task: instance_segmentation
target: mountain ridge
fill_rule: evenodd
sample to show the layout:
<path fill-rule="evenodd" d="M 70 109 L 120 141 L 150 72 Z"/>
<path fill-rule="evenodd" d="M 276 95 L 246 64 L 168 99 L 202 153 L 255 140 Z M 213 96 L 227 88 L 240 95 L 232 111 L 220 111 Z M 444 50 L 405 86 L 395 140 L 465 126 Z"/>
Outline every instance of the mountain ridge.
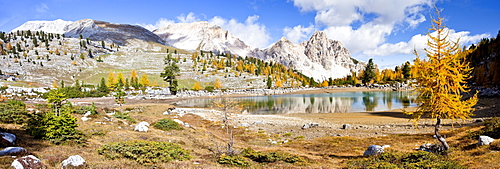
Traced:
<path fill-rule="evenodd" d="M 59 20 L 51 21 L 29 21 L 14 30 L 32 29 L 55 33 L 63 31 L 65 36 L 72 37 L 77 37 L 81 35 L 85 38 L 98 41 L 110 41 L 119 45 L 125 45 L 136 39 L 147 42 L 153 42 L 195 52 L 200 50 L 207 51 L 211 51 L 216 54 L 229 53 L 238 55 L 244 57 L 253 57 L 267 61 L 277 62 L 301 72 L 305 75 L 311 77 L 319 81 L 326 80 L 330 78 L 341 78 L 351 74 L 351 72 L 358 72 L 364 68 L 364 63 L 357 62 L 351 57 L 349 52 L 340 41 L 332 40 L 328 38 L 324 32 L 319 31 L 313 34 L 308 41 L 296 44 L 283 37 L 275 43 L 264 49 L 254 48 L 247 45 L 241 40 L 219 26 L 211 24 L 206 21 L 202 21 L 190 23 L 176 23 L 151 31 L 137 25 L 118 24 L 88 19 L 84 19 L 75 22 Z"/>

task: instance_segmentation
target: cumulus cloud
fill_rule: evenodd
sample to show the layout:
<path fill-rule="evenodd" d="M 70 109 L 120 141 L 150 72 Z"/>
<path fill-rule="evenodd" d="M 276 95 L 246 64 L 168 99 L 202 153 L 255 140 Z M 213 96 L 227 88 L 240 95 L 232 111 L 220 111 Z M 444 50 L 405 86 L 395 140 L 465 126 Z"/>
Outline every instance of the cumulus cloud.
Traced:
<path fill-rule="evenodd" d="M 284 36 L 289 40 L 294 43 L 301 43 L 301 42 L 306 40 L 313 34 L 316 29 L 313 24 L 307 27 L 303 27 L 302 25 L 299 25 L 292 28 L 288 27 L 285 27 L 283 31 L 284 31 Z"/>
<path fill-rule="evenodd" d="M 413 36 L 408 42 L 401 42 L 393 44 L 389 43 L 385 43 L 377 47 L 363 52 L 363 55 L 374 56 L 382 56 L 402 54 L 412 54 L 415 49 L 421 56 L 425 56 L 424 48 L 426 48 L 426 44 L 429 39 L 427 35 L 418 34 Z M 459 40 L 459 46 L 466 46 L 476 42 L 484 38 L 490 37 L 490 35 L 486 34 L 470 35 L 470 32 L 466 31 L 462 31 L 458 32 L 452 29 L 446 29 L 449 33 L 450 40 L 454 41 Z M 434 35 L 437 33 L 433 32 L 432 34 Z"/>
<path fill-rule="evenodd" d="M 316 12 L 315 21 L 317 27 L 322 27 L 329 37 L 333 39 L 339 40 L 349 49 L 351 53 L 359 53 L 365 50 L 377 48 L 384 43 L 389 35 L 393 34 L 395 30 L 401 27 L 410 29 L 414 28 L 427 19 L 423 14 L 427 10 L 435 3 L 435 0 L 373 0 L 369 1 L 363 0 L 338 0 L 334 1 L 328 0 L 293 0 L 294 5 L 299 8 L 302 12 Z M 285 34 L 291 30 L 284 30 Z M 360 25 L 353 27 L 355 23 Z"/>
<path fill-rule="evenodd" d="M 235 19 L 227 19 L 220 17 L 216 16 L 209 20 L 209 23 L 212 24 L 217 25 L 224 29 L 229 31 L 236 37 L 240 39 L 250 46 L 255 47 L 263 48 L 267 46 L 271 38 L 269 34 L 266 29 L 266 26 L 262 24 L 257 22 L 260 16 L 254 15 L 249 17 L 242 23 Z"/>
<path fill-rule="evenodd" d="M 195 15 L 193 12 L 189 12 L 191 13 L 188 13 L 188 15 L 185 15 L 183 14 L 177 17 L 177 19 L 178 19 L 180 23 L 190 23 L 200 21 Z"/>
<path fill-rule="evenodd" d="M 171 24 L 175 23 L 175 21 L 166 19 L 165 18 L 161 18 L 154 24 L 137 24 L 151 31 L 153 31 L 159 28 L 165 27 Z"/>

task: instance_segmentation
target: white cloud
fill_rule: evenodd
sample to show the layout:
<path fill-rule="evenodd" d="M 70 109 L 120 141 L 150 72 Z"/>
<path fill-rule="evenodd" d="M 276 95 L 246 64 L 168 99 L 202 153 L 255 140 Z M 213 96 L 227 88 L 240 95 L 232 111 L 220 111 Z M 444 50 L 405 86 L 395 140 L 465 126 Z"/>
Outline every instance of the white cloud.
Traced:
<path fill-rule="evenodd" d="M 284 31 L 284 36 L 289 40 L 294 43 L 300 43 L 305 40 L 306 40 L 314 33 L 316 29 L 315 29 L 314 25 L 311 25 L 307 27 L 303 27 L 302 25 L 299 25 L 292 28 L 288 27 L 285 27 L 283 31 Z"/>
<path fill-rule="evenodd" d="M 392 34 L 398 29 L 414 28 L 426 20 L 424 12 L 432 7 L 436 0 L 338 0 L 334 1 L 330 0 L 293 0 L 294 5 L 299 8 L 302 12 L 316 12 L 315 21 L 317 28 L 322 27 L 327 34 L 329 38 L 339 40 L 349 49 L 351 53 L 363 53 L 363 51 L 368 50 L 373 53 L 375 48 L 377 48 L 385 42 L 388 36 Z M 285 29 L 283 34 L 288 34 L 292 31 L 289 29 Z M 354 27 L 355 22 L 358 26 Z"/>
<path fill-rule="evenodd" d="M 377 47 L 363 52 L 363 55 L 372 56 L 384 56 L 402 54 L 413 54 L 415 48 L 421 56 L 425 56 L 425 51 L 422 49 L 426 48 L 426 44 L 429 39 L 427 35 L 418 34 L 414 36 L 407 42 L 401 42 L 393 44 L 389 43 L 385 43 Z M 458 32 L 452 29 L 447 29 L 449 32 L 449 36 L 450 40 L 455 41 L 459 38 L 459 46 L 466 46 L 476 42 L 484 38 L 491 37 L 487 34 L 470 35 L 470 32 L 466 31 L 462 31 Z M 435 32 L 432 33 L 435 35 Z"/>
<path fill-rule="evenodd" d="M 178 19 L 180 23 L 190 23 L 200 21 L 195 15 L 193 12 L 189 12 L 191 13 L 188 13 L 188 15 L 185 15 L 183 14 L 177 17 L 177 19 Z"/>
<path fill-rule="evenodd" d="M 209 20 L 209 23 L 212 24 L 217 25 L 224 29 L 229 31 L 236 37 L 244 41 L 248 45 L 254 47 L 264 48 L 268 45 L 271 38 L 269 34 L 266 29 L 265 25 L 258 23 L 259 16 L 254 15 L 247 18 L 244 23 L 242 23 L 235 19 L 227 19 L 220 17 L 216 16 Z"/>
<path fill-rule="evenodd" d="M 166 19 L 164 18 L 160 18 L 154 25 L 152 24 L 137 24 L 151 31 L 153 31 L 159 28 L 165 27 L 171 24 L 175 23 L 175 21 Z"/>
<path fill-rule="evenodd" d="M 36 12 L 40 13 L 44 13 L 48 11 L 49 9 L 49 8 L 45 3 L 41 3 L 41 4 L 36 6 L 35 9 Z"/>

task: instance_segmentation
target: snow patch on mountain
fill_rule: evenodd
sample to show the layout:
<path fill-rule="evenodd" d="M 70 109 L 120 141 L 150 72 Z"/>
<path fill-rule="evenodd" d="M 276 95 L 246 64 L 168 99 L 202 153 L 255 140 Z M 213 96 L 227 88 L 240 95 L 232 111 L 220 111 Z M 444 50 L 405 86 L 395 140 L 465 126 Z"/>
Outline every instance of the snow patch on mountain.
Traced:
<path fill-rule="evenodd" d="M 244 43 L 244 42 L 237 38 L 227 31 L 216 25 L 212 25 L 205 21 L 199 21 L 201 22 L 185 23 L 181 23 L 171 24 L 165 27 L 158 29 L 152 32 L 156 34 L 160 37 L 165 41 L 170 44 L 174 47 L 192 51 L 204 50 L 205 51 L 211 51 L 217 54 L 222 53 L 230 53 L 235 54 L 241 56 L 247 56 L 247 55 L 251 48 Z"/>
<path fill-rule="evenodd" d="M 20 26 L 12 30 L 11 32 L 27 30 L 36 31 L 43 31 L 49 33 L 53 33 L 62 34 L 66 32 L 68 28 L 68 26 L 72 24 L 74 22 L 70 21 L 66 21 L 59 19 L 52 21 L 28 21 L 23 24 Z"/>

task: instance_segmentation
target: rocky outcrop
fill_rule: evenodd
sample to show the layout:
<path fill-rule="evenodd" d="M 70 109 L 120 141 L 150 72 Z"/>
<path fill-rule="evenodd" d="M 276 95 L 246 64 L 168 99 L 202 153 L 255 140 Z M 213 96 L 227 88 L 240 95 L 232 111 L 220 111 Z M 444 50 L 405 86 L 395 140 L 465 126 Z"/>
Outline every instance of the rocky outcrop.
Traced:
<path fill-rule="evenodd" d="M 143 122 L 145 121 L 139 123 L 135 126 L 134 131 L 144 132 L 147 132 L 149 128 L 147 128 L 151 125 L 147 122 Z"/>
<path fill-rule="evenodd" d="M 479 146 L 488 145 L 494 141 L 494 139 L 488 136 L 479 136 L 478 142 L 477 145 Z"/>

